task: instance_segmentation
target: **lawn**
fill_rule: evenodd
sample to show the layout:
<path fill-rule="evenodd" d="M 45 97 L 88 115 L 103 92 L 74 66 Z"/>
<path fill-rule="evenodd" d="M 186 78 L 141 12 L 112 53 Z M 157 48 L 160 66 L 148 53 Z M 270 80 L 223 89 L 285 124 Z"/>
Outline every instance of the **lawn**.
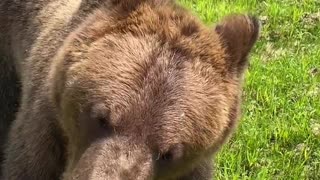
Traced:
<path fill-rule="evenodd" d="M 186 7 L 191 9 L 210 26 L 226 14 L 239 12 L 253 14 L 259 17 L 263 25 L 260 39 L 255 48 L 251 57 L 251 62 L 246 77 L 244 89 L 243 115 L 237 131 L 216 158 L 216 179 L 298 179 L 320 179 L 320 0 L 269 0 L 265 1 L 251 0 L 180 0 Z"/>

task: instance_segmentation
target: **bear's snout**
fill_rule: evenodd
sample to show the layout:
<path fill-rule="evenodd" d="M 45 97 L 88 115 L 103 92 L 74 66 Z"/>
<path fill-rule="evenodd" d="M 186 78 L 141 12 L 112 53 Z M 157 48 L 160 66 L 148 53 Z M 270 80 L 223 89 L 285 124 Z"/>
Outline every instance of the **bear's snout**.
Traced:
<path fill-rule="evenodd" d="M 153 157 L 151 153 L 142 145 L 133 144 L 132 142 L 128 142 L 126 138 L 115 137 L 115 138 L 104 139 L 96 142 L 91 145 L 83 154 L 80 159 L 72 169 L 71 172 L 66 172 L 63 180 L 103 180 L 107 179 L 116 180 L 124 180 L 122 179 L 131 180 L 145 180 L 152 179 L 152 173 L 153 165 L 152 161 Z"/>

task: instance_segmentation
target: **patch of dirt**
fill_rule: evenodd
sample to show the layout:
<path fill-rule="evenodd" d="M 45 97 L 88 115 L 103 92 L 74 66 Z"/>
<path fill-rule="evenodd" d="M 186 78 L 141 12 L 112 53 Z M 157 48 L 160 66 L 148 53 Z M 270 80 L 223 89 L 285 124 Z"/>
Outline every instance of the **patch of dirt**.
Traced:
<path fill-rule="evenodd" d="M 317 68 L 312 68 L 310 71 L 310 73 L 313 77 L 319 75 L 320 74 L 320 70 Z"/>
<path fill-rule="evenodd" d="M 286 55 L 287 51 L 286 49 L 282 48 L 278 48 L 274 47 L 273 43 L 267 43 L 265 47 L 265 50 L 263 54 L 262 55 L 262 60 L 263 62 L 267 62 L 273 59 L 275 59 Z"/>
<path fill-rule="evenodd" d="M 315 121 L 314 119 L 311 123 L 311 130 L 314 135 L 320 137 L 320 122 L 315 122 Z"/>
<path fill-rule="evenodd" d="M 309 25 L 314 25 L 320 22 L 320 12 L 315 12 L 317 13 L 308 13 L 304 14 L 304 16 L 302 18 L 302 22 Z"/>

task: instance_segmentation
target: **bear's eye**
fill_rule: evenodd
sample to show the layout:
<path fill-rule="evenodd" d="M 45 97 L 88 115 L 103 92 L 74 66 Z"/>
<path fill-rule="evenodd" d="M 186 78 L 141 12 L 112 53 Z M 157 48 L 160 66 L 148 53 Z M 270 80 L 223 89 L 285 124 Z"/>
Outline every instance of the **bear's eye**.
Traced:
<path fill-rule="evenodd" d="M 172 161 L 173 159 L 173 154 L 170 150 L 169 152 L 167 152 L 161 155 L 161 157 L 160 157 L 162 161 Z"/>
<path fill-rule="evenodd" d="M 78 122 L 79 132 L 80 136 L 84 143 L 89 143 L 98 139 L 108 137 L 113 134 L 114 130 L 110 120 L 110 110 L 107 108 L 105 104 L 101 103 L 96 103 L 94 104 L 89 104 L 85 109 L 81 111 L 81 114 L 79 114 L 79 118 Z"/>
<path fill-rule="evenodd" d="M 108 122 L 107 124 L 107 119 L 103 117 L 99 117 L 97 120 L 99 124 L 99 127 L 106 129 L 109 127 Z"/>
<path fill-rule="evenodd" d="M 108 108 L 103 104 L 96 104 L 91 107 L 90 117 L 89 120 L 92 124 L 96 124 L 95 126 L 97 131 L 101 131 L 106 133 L 110 133 L 112 131 L 112 127 L 110 123 L 110 112 Z"/>
<path fill-rule="evenodd" d="M 184 149 L 182 144 L 176 144 L 178 145 L 173 145 L 169 150 L 164 153 L 161 153 L 160 157 L 159 158 L 160 161 L 165 162 L 174 162 L 179 160 L 182 159 L 182 158 L 184 154 Z"/>
<path fill-rule="evenodd" d="M 178 144 L 176 144 L 165 150 L 162 150 L 162 153 L 158 153 L 155 157 L 155 173 L 157 177 L 161 177 L 165 174 L 167 174 L 172 171 L 172 172 L 176 171 L 176 168 L 180 167 L 185 161 L 185 150 L 184 145 Z"/>

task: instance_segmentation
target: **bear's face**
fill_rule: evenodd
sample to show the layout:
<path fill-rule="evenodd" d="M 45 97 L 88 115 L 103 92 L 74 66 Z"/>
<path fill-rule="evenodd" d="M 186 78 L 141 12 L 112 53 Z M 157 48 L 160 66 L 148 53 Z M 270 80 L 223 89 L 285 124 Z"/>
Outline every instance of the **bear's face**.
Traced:
<path fill-rule="evenodd" d="M 245 66 L 246 57 L 257 37 L 258 27 L 256 20 L 246 16 L 230 16 L 213 30 L 205 27 L 183 10 L 169 9 L 172 7 L 154 7 L 143 3 L 125 18 L 118 18 L 117 13 L 104 15 L 100 10 L 71 37 L 55 68 L 53 92 L 60 114 L 59 120 L 68 141 L 68 155 L 65 179 L 173 179 L 182 176 L 202 160 L 211 156 L 227 138 L 235 124 L 238 116 L 238 108 L 242 73 Z"/>

